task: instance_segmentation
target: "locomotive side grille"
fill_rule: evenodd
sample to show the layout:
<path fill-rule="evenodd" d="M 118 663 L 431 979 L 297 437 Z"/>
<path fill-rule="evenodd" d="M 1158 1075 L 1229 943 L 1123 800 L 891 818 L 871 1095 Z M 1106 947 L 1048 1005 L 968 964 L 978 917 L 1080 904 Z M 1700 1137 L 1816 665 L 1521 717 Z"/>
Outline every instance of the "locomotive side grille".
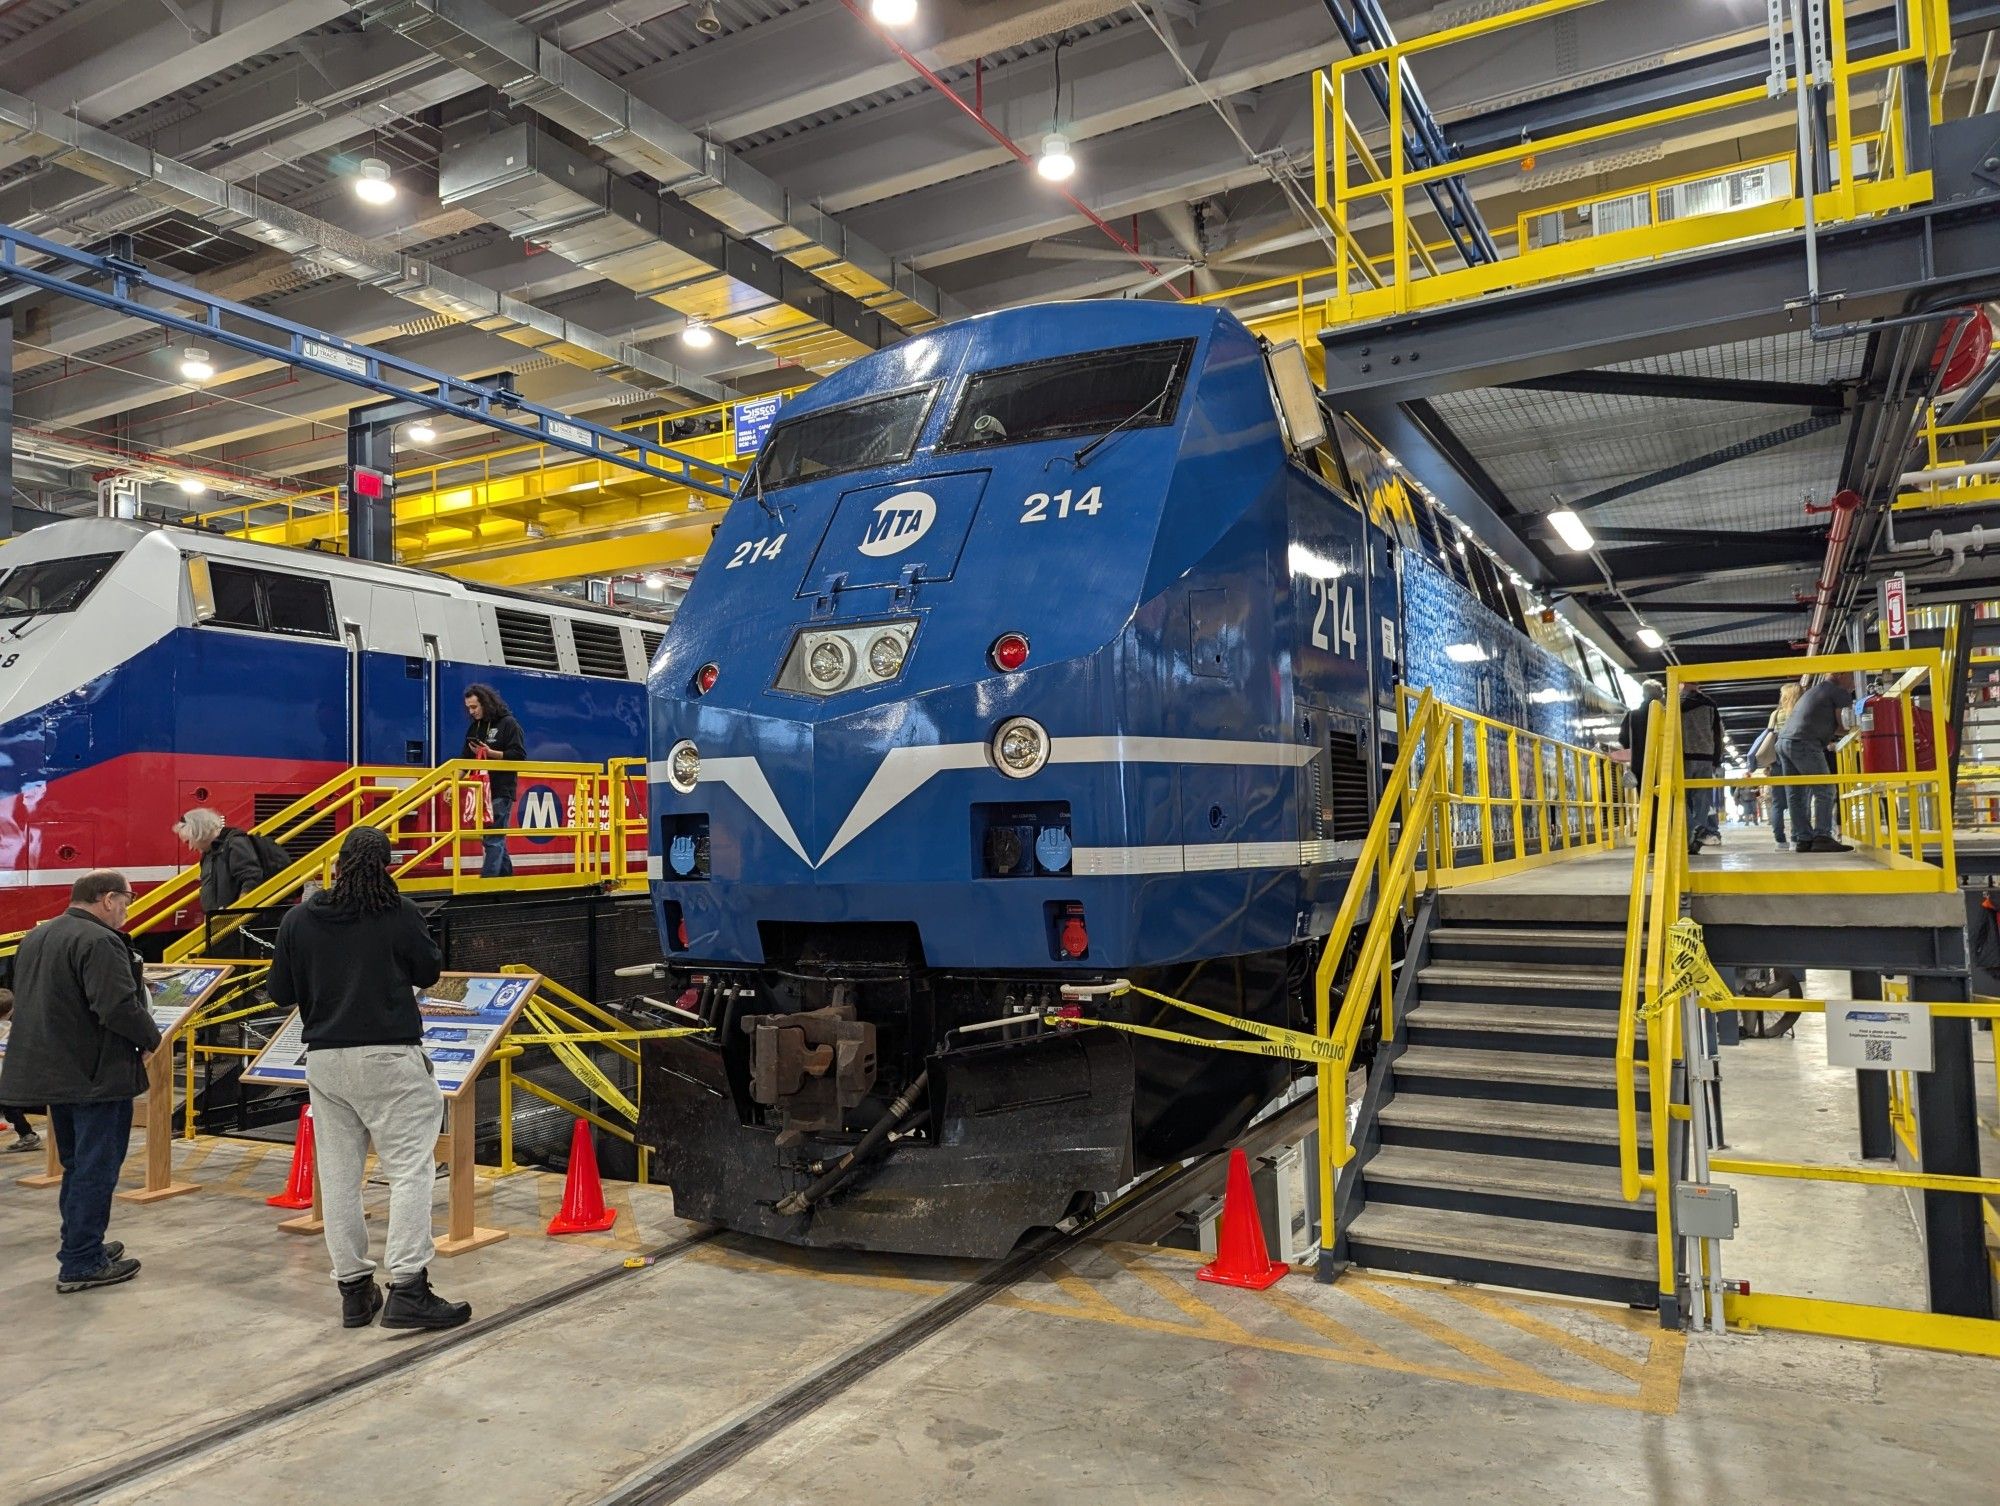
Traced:
<path fill-rule="evenodd" d="M 556 671 L 560 668 L 556 647 L 553 625 L 550 619 L 535 614 L 496 608 L 495 613 L 501 638 L 503 661 L 509 667 Z M 622 667 L 618 676 L 623 677 Z"/>
<path fill-rule="evenodd" d="M 664 636 L 663 631 L 642 629 L 641 634 L 646 662 L 648 667 L 657 656 Z"/>
<path fill-rule="evenodd" d="M 1331 795 L 1332 836 L 1335 841 L 1352 841 L 1366 839 L 1372 816 L 1368 772 L 1360 736 L 1336 732 L 1329 737 L 1329 787 Z"/>
<path fill-rule="evenodd" d="M 623 680 L 629 678 L 621 632 L 615 625 L 572 619 L 570 624 L 579 670 L 586 676 Z"/>
<path fill-rule="evenodd" d="M 280 844 L 294 861 L 301 860 L 332 839 L 336 830 L 334 818 L 329 815 L 303 828 Z M 253 796 L 253 824 L 260 824 L 287 808 L 299 798 L 298 793 L 258 793 Z"/>

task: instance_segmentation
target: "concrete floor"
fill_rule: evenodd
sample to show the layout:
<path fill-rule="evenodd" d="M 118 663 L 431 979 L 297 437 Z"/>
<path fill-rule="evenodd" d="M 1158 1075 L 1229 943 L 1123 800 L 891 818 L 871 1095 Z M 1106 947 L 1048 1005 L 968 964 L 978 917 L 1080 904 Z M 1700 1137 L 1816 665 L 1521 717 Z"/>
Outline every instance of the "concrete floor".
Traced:
<path fill-rule="evenodd" d="M 1340 1502 L 1845 1502 L 1995 1499 L 1988 1433 L 2000 1401 L 2000 1364 L 1774 1334 L 1684 1339 L 1625 1309 L 1360 1274 L 1327 1288 L 1296 1275 L 1261 1295 L 1196 1283 L 1191 1256 L 1111 1244 L 1081 1248 L 832 1399 L 682 1498 L 703 1503 L 1051 1502 L 1240 1503 L 1289 1495 Z M 975 1267 L 947 1262 L 806 1254 L 727 1235 L 317 1405 L 295 1411 L 92 1500 L 190 1506 L 277 1496 L 288 1503 L 593 1503 L 961 1283 Z M 130 1286 L 59 1299 L 53 1291 L 54 1194 L 0 1185 L 0 1305 L 15 1385 L 0 1405 L 0 1502 L 19 1503 L 204 1427 L 431 1341 L 339 1329 L 319 1242 L 278 1233 L 262 1198 L 283 1185 L 283 1153 L 219 1142 L 176 1153 L 203 1194 L 115 1214 L 114 1229 L 148 1265 Z M 516 1237 L 435 1268 L 437 1285 L 488 1315 L 685 1233 L 661 1191 L 616 1188 L 623 1214 L 613 1234 L 556 1242 L 538 1234 L 559 1196 L 556 1180 L 531 1174 L 481 1183 L 481 1218 Z M 1745 1272 L 1768 1257 L 1786 1289 L 1860 1297 L 1848 1261 L 1908 1277 L 1912 1225 L 1879 1208 L 1866 1241 L 1835 1249 L 1824 1216 L 1758 1206 L 1759 1231 L 1782 1222 L 1781 1250 L 1743 1241 Z M 1730 1096 L 1769 1098 L 1798 1078 L 1822 1123 L 1840 1114 L 1802 1039 L 1731 1055 Z M 1779 1131 L 1746 1106 L 1731 1131 L 1748 1139 Z"/>

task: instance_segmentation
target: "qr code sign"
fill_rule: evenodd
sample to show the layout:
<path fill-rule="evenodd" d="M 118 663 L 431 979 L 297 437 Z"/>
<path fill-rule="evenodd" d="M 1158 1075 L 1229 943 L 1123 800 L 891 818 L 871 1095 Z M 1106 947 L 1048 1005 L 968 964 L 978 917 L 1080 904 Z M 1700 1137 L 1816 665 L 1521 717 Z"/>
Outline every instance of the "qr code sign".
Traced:
<path fill-rule="evenodd" d="M 1893 1043 L 1885 1040 L 1865 1040 L 1864 1045 L 1864 1061 L 1888 1063 L 1893 1062 Z"/>

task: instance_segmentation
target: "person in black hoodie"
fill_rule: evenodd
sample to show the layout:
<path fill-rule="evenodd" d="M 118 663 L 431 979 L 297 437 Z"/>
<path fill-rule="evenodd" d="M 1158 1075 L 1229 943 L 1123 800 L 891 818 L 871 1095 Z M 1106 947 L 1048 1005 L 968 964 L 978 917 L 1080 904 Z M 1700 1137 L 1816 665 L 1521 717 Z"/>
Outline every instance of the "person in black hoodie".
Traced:
<path fill-rule="evenodd" d="M 392 1282 L 381 1323 L 386 1328 L 449 1329 L 470 1319 L 470 1305 L 445 1301 L 431 1290 L 433 1157 L 444 1102 L 420 1043 L 424 1029 L 415 993 L 440 977 L 441 957 L 416 906 L 400 895 L 389 872 L 391 851 L 387 837 L 374 827 L 350 829 L 340 848 L 333 884 L 288 912 L 279 929 L 268 984 L 274 1003 L 298 1009 L 303 1028 L 326 1241 L 347 1327 L 367 1326 L 385 1305 L 370 1257 L 361 1197 L 365 1158 L 371 1142 L 391 1187 L 385 1257 Z"/>
<path fill-rule="evenodd" d="M 470 721 L 465 735 L 463 757 L 519 761 L 527 758 L 523 730 L 499 694 L 489 684 L 477 683 L 468 686 L 463 699 Z M 500 832 L 512 824 L 512 810 L 517 788 L 517 775 L 511 772 L 493 772 L 489 777 L 493 809 L 488 826 Z M 482 838 L 484 857 L 481 877 L 513 876 L 513 869 L 504 834 Z"/>

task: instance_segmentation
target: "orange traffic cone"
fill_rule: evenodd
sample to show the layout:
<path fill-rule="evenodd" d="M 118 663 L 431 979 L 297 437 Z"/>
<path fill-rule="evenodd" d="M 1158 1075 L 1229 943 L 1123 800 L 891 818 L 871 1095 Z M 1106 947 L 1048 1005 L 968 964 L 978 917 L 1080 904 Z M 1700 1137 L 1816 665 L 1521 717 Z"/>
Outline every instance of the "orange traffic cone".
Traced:
<path fill-rule="evenodd" d="M 587 1122 L 578 1118 L 573 1129 L 572 1144 L 561 1209 L 546 1230 L 551 1235 L 603 1232 L 613 1227 L 618 1213 L 605 1206 L 593 1143 Z"/>
<path fill-rule="evenodd" d="M 1263 1290 L 1273 1285 L 1291 1270 L 1286 1263 L 1269 1259 L 1245 1153 L 1240 1147 L 1232 1151 L 1217 1244 L 1217 1259 L 1199 1270 L 1197 1279 L 1253 1290 Z"/>
<path fill-rule="evenodd" d="M 291 1209 L 310 1209 L 313 1205 L 315 1162 L 312 1113 L 310 1103 L 302 1106 L 287 1186 L 284 1192 L 267 1198 L 267 1205 Z"/>

